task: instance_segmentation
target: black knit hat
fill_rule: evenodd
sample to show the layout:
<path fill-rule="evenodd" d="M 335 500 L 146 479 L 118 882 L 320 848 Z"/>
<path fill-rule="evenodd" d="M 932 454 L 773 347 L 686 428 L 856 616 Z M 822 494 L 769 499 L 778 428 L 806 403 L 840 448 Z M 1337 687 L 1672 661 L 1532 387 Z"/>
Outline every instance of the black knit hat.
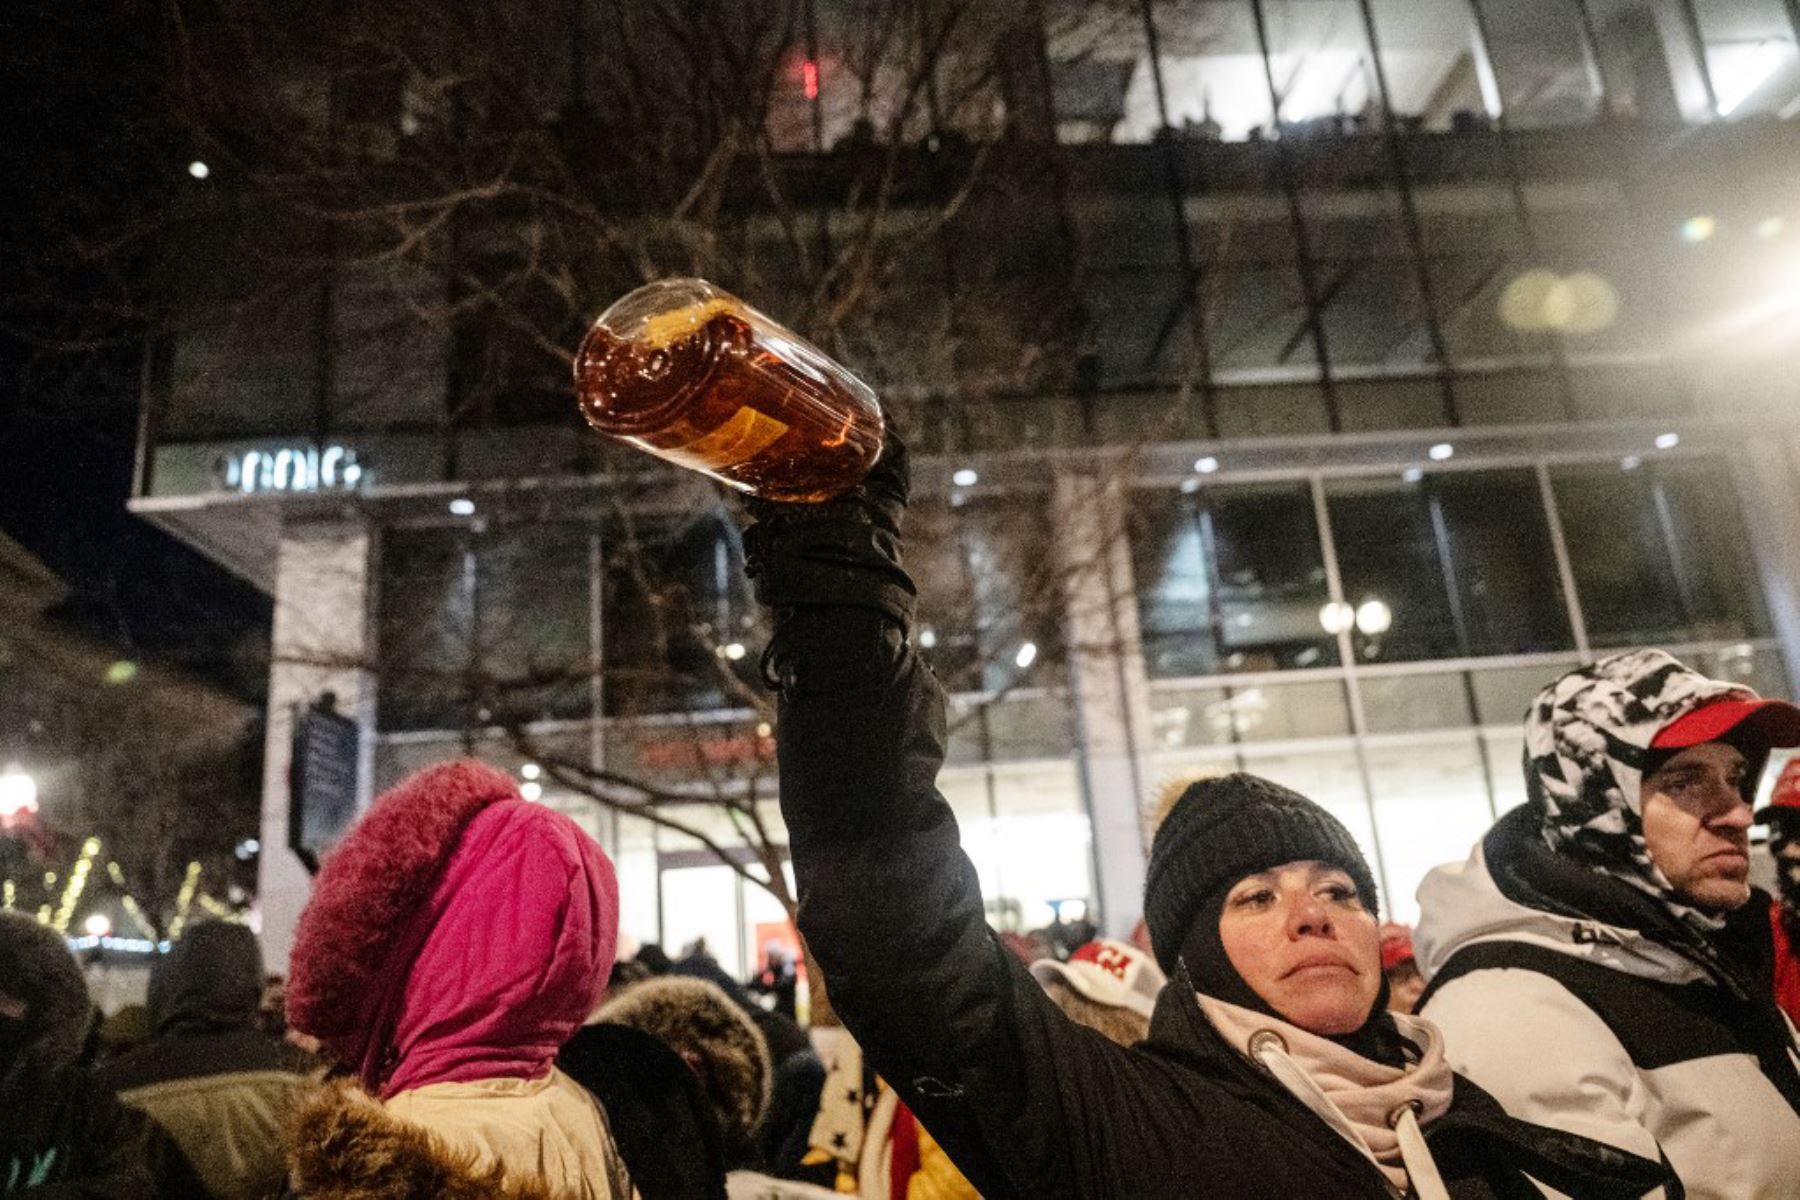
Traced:
<path fill-rule="evenodd" d="M 1145 919 L 1158 963 L 1171 972 L 1193 921 L 1208 898 L 1246 876 L 1296 861 L 1317 860 L 1339 867 L 1352 877 L 1364 906 L 1372 913 L 1379 911 L 1377 889 L 1370 868 L 1348 830 L 1322 807 L 1296 792 L 1254 775 L 1239 773 L 1192 783 L 1174 804 L 1155 835 L 1148 865 L 1145 899 Z"/>

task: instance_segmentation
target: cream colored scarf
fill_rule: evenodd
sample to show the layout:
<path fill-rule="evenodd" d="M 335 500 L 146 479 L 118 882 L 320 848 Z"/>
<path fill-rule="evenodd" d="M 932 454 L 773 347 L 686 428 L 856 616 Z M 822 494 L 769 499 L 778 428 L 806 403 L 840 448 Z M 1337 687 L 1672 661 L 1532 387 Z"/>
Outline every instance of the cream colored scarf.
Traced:
<path fill-rule="evenodd" d="M 1270 1073 L 1356 1149 L 1370 1159 L 1400 1194 L 1415 1193 L 1423 1200 L 1448 1198 L 1421 1131 L 1450 1109 L 1453 1080 L 1439 1029 L 1421 1018 L 1394 1015 L 1400 1034 L 1420 1052 L 1403 1067 L 1390 1067 L 1277 1018 L 1198 994 L 1201 1011 L 1232 1048 Z"/>

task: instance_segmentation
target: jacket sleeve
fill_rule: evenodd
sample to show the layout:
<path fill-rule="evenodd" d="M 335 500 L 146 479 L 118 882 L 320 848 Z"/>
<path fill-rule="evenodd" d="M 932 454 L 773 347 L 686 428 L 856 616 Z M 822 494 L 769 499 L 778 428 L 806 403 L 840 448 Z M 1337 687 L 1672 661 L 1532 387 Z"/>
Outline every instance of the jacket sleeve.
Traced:
<path fill-rule="evenodd" d="M 69 1173 L 58 1182 L 24 1190 L 21 1194 L 36 1200 L 99 1200 L 146 1200 L 205 1196 L 205 1190 L 182 1150 L 166 1132 L 149 1117 L 121 1102 L 108 1089 L 82 1074 L 75 1109 L 78 1115 Z"/>
<path fill-rule="evenodd" d="M 1477 970 L 1447 983 L 1428 1000 L 1421 1015 L 1440 1026 L 1452 1067 L 1489 1093 L 1514 1117 L 1605 1142 L 1654 1162 L 1664 1158 L 1660 1144 L 1643 1121 L 1647 1097 L 1628 1052 L 1602 1020 L 1563 985 L 1538 971 L 1519 969 Z"/>
<path fill-rule="evenodd" d="M 1072 1043 L 1083 1040 L 988 929 L 974 866 L 962 851 L 951 808 L 934 787 L 945 744 L 944 699 L 929 669 L 906 643 L 901 626 L 873 610 L 807 607 L 778 614 L 773 654 L 783 674 L 777 739 L 782 801 L 799 893 L 801 931 L 824 974 L 831 1002 L 867 1056 L 986 1196 L 1035 1193 L 1038 1178 L 1067 1178 L 1068 1114 L 1046 1079 L 1049 1060 L 1024 1045 L 1030 1038 Z"/>

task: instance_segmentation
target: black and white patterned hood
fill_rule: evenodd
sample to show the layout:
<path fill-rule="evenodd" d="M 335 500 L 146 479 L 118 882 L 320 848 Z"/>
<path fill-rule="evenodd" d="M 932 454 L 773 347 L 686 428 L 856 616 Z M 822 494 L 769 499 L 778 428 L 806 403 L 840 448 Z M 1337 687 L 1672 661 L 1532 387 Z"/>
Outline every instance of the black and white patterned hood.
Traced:
<path fill-rule="evenodd" d="M 1651 742 L 1664 727 L 1690 712 L 1722 699 L 1757 699 L 1756 693 L 1738 684 L 1708 679 L 1659 650 L 1641 650 L 1611 656 L 1561 678 L 1537 695 L 1527 715 L 1525 729 L 1525 776 L 1530 797 L 1543 808 L 1543 838 L 1552 849 L 1657 898 L 1677 919 L 1700 931 L 1715 931 L 1723 922 L 1683 902 L 1661 870 L 1651 860 L 1642 832 L 1640 791 L 1643 775 L 1653 756 Z"/>

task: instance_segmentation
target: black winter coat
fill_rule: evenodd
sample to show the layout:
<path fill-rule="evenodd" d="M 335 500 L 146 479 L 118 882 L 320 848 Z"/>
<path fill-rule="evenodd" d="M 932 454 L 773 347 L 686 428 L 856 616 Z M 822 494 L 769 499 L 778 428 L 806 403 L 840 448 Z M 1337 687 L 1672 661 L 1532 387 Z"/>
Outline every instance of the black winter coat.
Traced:
<path fill-rule="evenodd" d="M 1392 1197 L 1386 1178 L 1277 1082 L 1230 1050 L 1202 1016 L 1183 967 L 1158 1001 L 1148 1042 L 1126 1049 L 1065 1017 L 988 927 L 974 867 L 962 851 L 951 808 L 934 787 L 947 743 L 943 694 L 905 636 L 911 586 L 898 567 L 897 530 L 854 513 L 842 521 L 824 514 L 775 520 L 749 538 L 759 597 L 777 606 L 775 635 L 764 669 L 781 693 L 778 738 L 780 794 L 800 896 L 799 926 L 822 969 L 832 1004 L 874 1065 L 986 1197 Z M 1527 1173 L 1567 1193 L 1587 1197 L 1640 1195 L 1670 1178 L 1662 1166 L 1580 1138 L 1516 1121 L 1467 1081 L 1458 1078 L 1451 1112 L 1428 1129 L 1427 1140 L 1453 1196 L 1536 1196 Z"/>
<path fill-rule="evenodd" d="M 30 1059 L 19 1061 L 0 1079 L 0 1197 L 29 1197 L 35 1200 L 102 1198 L 109 1200 L 195 1200 L 206 1194 L 181 1150 L 163 1130 L 143 1114 L 123 1105 L 80 1064 L 45 1067 Z"/>

